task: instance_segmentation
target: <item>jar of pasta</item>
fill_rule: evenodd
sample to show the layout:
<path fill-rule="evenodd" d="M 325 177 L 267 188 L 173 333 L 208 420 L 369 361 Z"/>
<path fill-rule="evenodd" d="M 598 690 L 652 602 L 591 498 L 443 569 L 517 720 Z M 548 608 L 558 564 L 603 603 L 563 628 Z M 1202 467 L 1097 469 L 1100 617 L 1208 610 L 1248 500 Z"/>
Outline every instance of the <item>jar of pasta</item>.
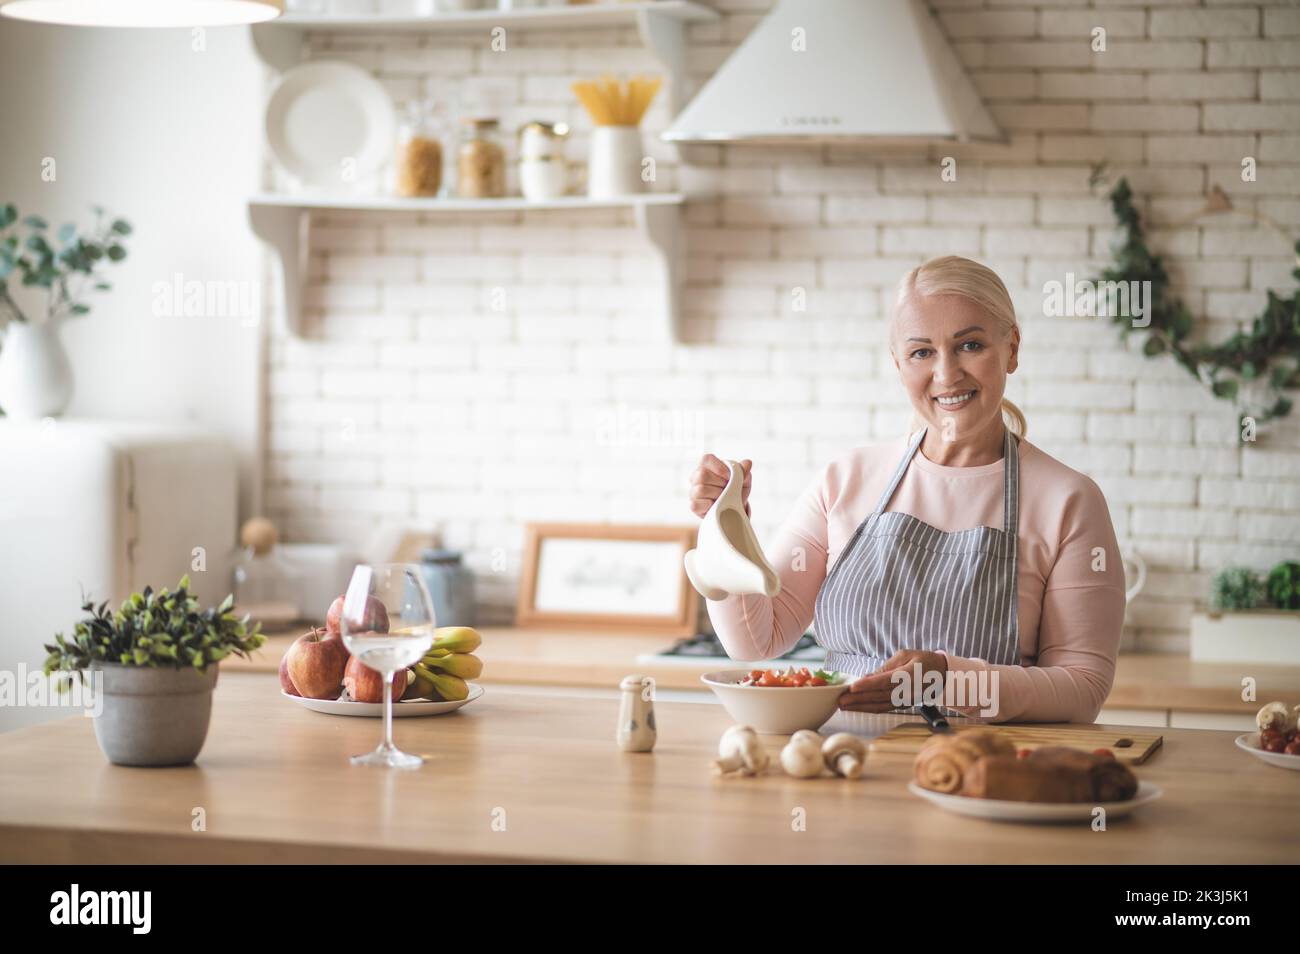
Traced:
<path fill-rule="evenodd" d="M 506 174 L 504 149 L 498 141 L 498 121 L 493 118 L 471 117 L 463 120 L 462 134 L 457 157 L 457 195 L 466 198 L 495 198 L 504 196 Z"/>
<path fill-rule="evenodd" d="M 443 174 L 443 150 L 437 125 L 432 115 L 431 104 L 427 101 L 418 101 L 407 104 L 404 118 L 399 127 L 396 169 L 394 188 L 397 195 L 404 197 L 436 197 L 441 187 Z"/>

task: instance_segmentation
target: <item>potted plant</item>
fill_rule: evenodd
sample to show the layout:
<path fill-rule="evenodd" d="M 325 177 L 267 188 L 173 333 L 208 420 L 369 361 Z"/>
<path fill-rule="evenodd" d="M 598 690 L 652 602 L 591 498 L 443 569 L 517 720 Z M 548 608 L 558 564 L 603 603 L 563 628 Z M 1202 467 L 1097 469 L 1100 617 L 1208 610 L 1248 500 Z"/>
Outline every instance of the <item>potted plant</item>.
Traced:
<path fill-rule="evenodd" d="M 1300 562 L 1284 561 L 1273 568 L 1265 578 L 1248 567 L 1229 567 L 1216 574 L 1211 581 L 1210 605 L 1207 611 L 1193 613 L 1191 625 L 1191 657 L 1197 661 L 1238 662 L 1287 665 L 1300 664 Z"/>
<path fill-rule="evenodd" d="M 121 262 L 127 255 L 123 242 L 133 229 L 123 218 L 106 220 L 103 208 L 95 207 L 96 223 L 87 234 L 79 234 L 73 222 L 61 226 L 54 237 L 49 236 L 47 221 L 32 214 L 21 219 L 14 204 L 0 205 L 0 330 L 5 331 L 0 356 L 0 407 L 9 418 L 37 419 L 62 413 L 71 399 L 73 384 L 71 367 L 58 334 L 65 320 L 88 313 L 91 307 L 82 300 L 88 290 L 104 291 L 112 287 L 96 273 L 104 262 Z M 22 287 L 45 291 L 48 301 L 43 319 L 36 320 L 25 313 L 11 293 L 9 283 L 18 277 Z"/>
<path fill-rule="evenodd" d="M 90 672 L 102 697 L 102 712 L 94 721 L 99 746 L 111 762 L 122 765 L 153 766 L 189 764 L 198 756 L 206 737 L 219 662 L 232 653 L 246 657 L 265 642 L 256 623 L 249 629 L 247 616 L 238 620 L 232 612 L 233 596 L 228 596 L 219 607 L 200 611 L 197 599 L 189 593 L 190 580 L 186 575 L 174 591 L 145 589 L 124 601 L 118 611 L 110 613 L 107 603 L 84 602 L 82 609 L 89 617 L 77 623 L 71 639 L 57 634 L 44 665 L 46 676 L 58 672 L 64 689 L 77 672 L 84 681 Z"/>

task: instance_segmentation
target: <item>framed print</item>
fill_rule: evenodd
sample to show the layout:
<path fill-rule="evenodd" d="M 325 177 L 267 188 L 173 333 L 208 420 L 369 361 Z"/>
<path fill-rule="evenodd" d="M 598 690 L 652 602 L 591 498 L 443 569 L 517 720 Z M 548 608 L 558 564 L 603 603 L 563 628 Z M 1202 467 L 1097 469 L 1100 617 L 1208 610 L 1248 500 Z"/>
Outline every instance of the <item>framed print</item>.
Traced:
<path fill-rule="evenodd" d="M 605 628 L 623 625 L 643 631 L 656 630 L 677 637 L 696 633 L 699 596 L 690 584 L 682 564 L 685 553 L 695 546 L 696 528 L 650 525 L 585 524 L 527 524 L 516 623 L 520 626 L 552 624 L 588 624 Z"/>

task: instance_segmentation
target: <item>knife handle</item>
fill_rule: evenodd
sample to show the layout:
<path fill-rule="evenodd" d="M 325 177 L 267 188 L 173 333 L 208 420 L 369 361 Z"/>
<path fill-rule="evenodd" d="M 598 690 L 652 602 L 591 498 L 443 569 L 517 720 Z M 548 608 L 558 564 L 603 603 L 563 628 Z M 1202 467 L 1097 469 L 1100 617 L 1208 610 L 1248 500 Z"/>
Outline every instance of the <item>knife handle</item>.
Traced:
<path fill-rule="evenodd" d="M 950 729 L 950 726 L 946 719 L 935 706 L 923 705 L 919 707 L 919 711 L 929 724 L 933 731 L 944 731 Z"/>

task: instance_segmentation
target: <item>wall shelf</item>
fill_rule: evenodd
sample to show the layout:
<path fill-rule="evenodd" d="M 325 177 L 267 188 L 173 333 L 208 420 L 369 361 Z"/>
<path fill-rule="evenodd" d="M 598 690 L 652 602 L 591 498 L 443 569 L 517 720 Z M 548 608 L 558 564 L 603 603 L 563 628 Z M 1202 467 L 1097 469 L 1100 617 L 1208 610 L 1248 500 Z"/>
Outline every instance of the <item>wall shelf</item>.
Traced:
<path fill-rule="evenodd" d="M 292 335 L 302 334 L 302 288 L 306 273 L 309 219 L 311 211 L 344 211 L 433 214 L 444 213 L 481 213 L 606 208 L 631 208 L 635 213 L 637 226 L 654 250 L 660 279 L 661 307 L 665 340 L 680 341 L 680 210 L 686 197 L 676 193 L 649 193 L 611 199 L 590 199 L 581 195 L 536 202 L 519 197 L 492 199 L 364 197 L 316 195 L 286 195 L 260 194 L 249 199 L 249 220 L 254 233 L 271 247 L 278 262 L 283 295 L 282 312 L 285 329 Z"/>
<path fill-rule="evenodd" d="M 578 30 L 617 26 L 636 26 L 646 48 L 663 66 L 669 75 L 668 90 L 671 111 L 675 115 L 681 110 L 686 48 L 685 27 L 687 23 L 717 20 L 720 14 L 705 5 L 687 0 L 645 0 L 641 2 L 603 3 L 567 6 L 526 8 L 511 11 L 479 10 L 423 16 L 376 15 L 364 17 L 292 14 L 251 27 L 254 44 L 262 60 L 281 72 L 300 61 L 304 33 L 313 32 L 469 34 L 481 31 L 487 35 L 495 26 L 513 30 Z"/>
<path fill-rule="evenodd" d="M 562 31 L 635 26 L 647 50 L 662 64 L 668 76 L 669 106 L 674 115 L 680 112 L 686 67 L 686 24 L 719 19 L 719 14 L 708 6 L 687 0 L 644 0 L 530 8 L 509 11 L 479 10 L 423 16 L 378 15 L 362 17 L 292 14 L 251 28 L 254 46 L 262 60 L 275 70 L 284 71 L 302 61 L 305 34 L 313 32 L 456 34 L 463 36 L 504 26 L 507 30 Z M 257 195 L 249 201 L 249 219 L 255 233 L 272 248 L 278 260 L 283 292 L 283 318 L 289 334 L 301 334 L 302 285 L 306 272 L 309 214 L 312 210 L 436 213 L 445 212 L 506 212 L 601 208 L 631 208 L 638 227 L 655 251 L 662 292 L 661 311 L 666 338 L 678 341 L 680 325 L 680 208 L 686 199 L 680 194 L 651 193 L 610 200 L 595 200 L 575 195 L 545 202 L 533 202 L 520 198 L 488 199 L 412 199 L 318 195 Z"/>

